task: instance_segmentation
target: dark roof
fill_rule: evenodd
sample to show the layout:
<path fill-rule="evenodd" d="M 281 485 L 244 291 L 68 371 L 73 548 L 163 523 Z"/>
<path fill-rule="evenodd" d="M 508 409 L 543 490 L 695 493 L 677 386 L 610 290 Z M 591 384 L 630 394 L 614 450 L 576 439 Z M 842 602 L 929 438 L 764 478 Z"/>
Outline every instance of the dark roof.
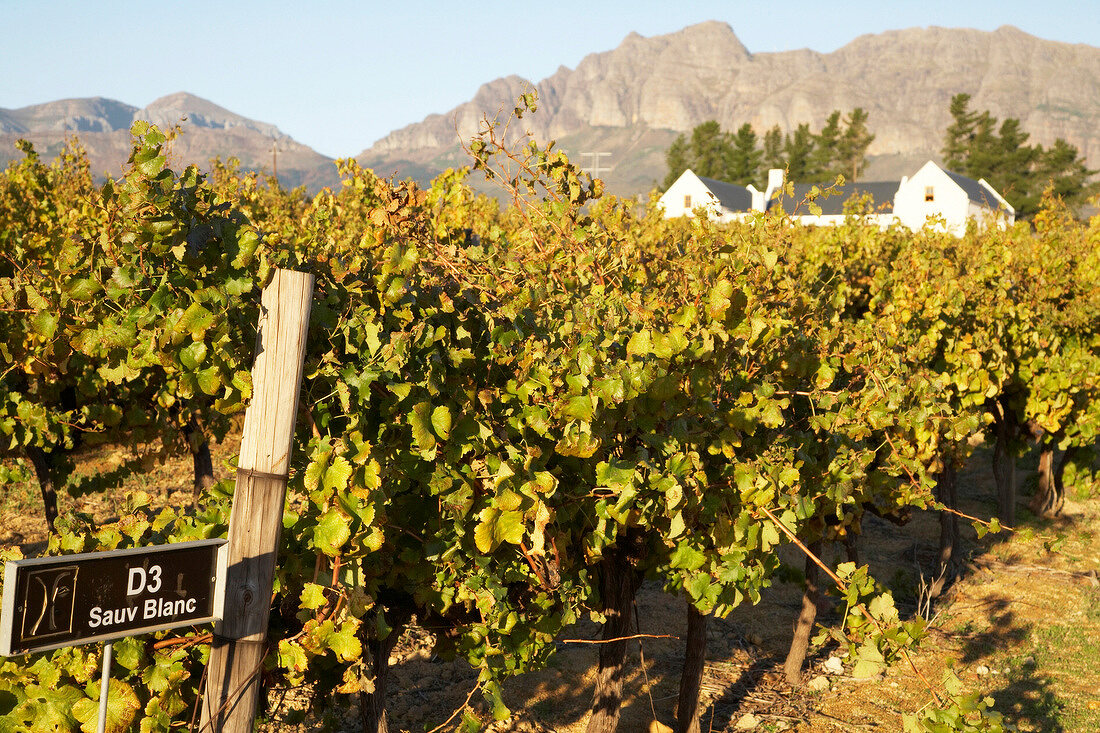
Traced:
<path fill-rule="evenodd" d="M 986 207 L 994 211 L 1004 208 L 1003 203 L 978 181 L 954 172 L 944 169 L 945 174 L 965 191 L 970 201 Z"/>
<path fill-rule="evenodd" d="M 893 213 L 894 198 L 900 185 L 899 181 L 883 181 L 881 182 L 856 182 L 834 187 L 835 192 L 827 197 L 823 194 L 831 185 L 826 183 L 814 184 L 794 184 L 794 196 L 776 195 L 767 205 L 768 209 L 781 205 L 784 212 L 790 214 L 808 215 L 812 213 L 806 201 L 808 195 L 815 184 L 823 193 L 813 201 L 820 207 L 822 215 L 841 215 L 845 213 L 844 207 L 847 202 L 868 195 L 872 200 L 874 213 Z"/>
<path fill-rule="evenodd" d="M 746 187 L 700 176 L 699 180 L 703 182 L 718 200 L 720 206 L 732 212 L 746 212 L 752 209 L 752 198 L 751 193 Z"/>

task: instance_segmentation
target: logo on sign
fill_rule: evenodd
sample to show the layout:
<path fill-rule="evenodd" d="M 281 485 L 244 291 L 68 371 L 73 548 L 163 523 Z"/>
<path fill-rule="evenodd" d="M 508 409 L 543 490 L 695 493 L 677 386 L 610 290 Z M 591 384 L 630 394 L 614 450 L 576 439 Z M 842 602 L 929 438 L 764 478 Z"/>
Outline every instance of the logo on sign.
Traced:
<path fill-rule="evenodd" d="M 28 575 L 28 580 L 23 601 L 22 637 L 27 640 L 45 638 L 57 635 L 71 633 L 73 629 L 74 607 L 76 595 L 76 584 L 79 567 L 74 565 L 31 571 Z"/>

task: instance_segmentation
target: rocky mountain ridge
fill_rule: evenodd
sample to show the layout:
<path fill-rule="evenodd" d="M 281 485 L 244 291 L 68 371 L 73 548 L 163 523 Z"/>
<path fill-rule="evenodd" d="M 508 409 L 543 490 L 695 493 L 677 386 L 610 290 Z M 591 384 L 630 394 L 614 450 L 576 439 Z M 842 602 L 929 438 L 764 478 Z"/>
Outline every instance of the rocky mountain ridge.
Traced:
<path fill-rule="evenodd" d="M 533 87 L 539 94 L 540 110 L 523 121 L 538 140 L 556 139 L 572 153 L 603 151 L 613 154 L 602 159 L 605 180 L 612 191 L 637 193 L 665 175 L 663 152 L 676 135 L 712 118 L 731 131 L 747 121 L 760 133 L 776 124 L 786 131 L 804 122 L 818 130 L 832 109 L 866 108 L 876 138 L 869 151 L 872 160 L 866 177 L 896 177 L 914 170 L 927 159 L 938 159 L 951 96 L 962 91 L 972 95 L 971 109 L 989 109 L 997 118 L 1018 117 L 1034 140 L 1047 145 L 1060 136 L 1079 148 L 1093 167 L 1100 168 L 1100 48 L 1043 40 L 1008 25 L 991 32 L 967 29 L 915 28 L 861 36 L 831 54 L 805 50 L 750 54 L 726 23 L 706 22 L 667 35 L 645 38 L 631 33 L 615 50 L 587 55 L 573 71 L 564 67 L 537 84 L 512 75 L 483 85 L 469 103 L 391 133 L 360 154 L 359 161 L 379 169 L 430 172 L 455 162 L 458 141 L 473 135 L 482 116 L 510 109 L 516 96 Z"/>
<path fill-rule="evenodd" d="M 1100 168 L 1100 49 L 1039 39 L 1009 25 L 990 32 L 966 29 L 914 28 L 861 36 L 830 54 L 804 49 L 770 53 L 750 53 L 727 23 L 708 22 L 649 39 L 632 32 L 613 50 L 587 55 L 573 70 L 563 66 L 538 84 L 513 75 L 483 84 L 471 101 L 388 134 L 358 155 L 358 161 L 384 175 L 412 176 L 424 182 L 445 168 L 469 163 L 459 144 L 475 133 L 480 120 L 511 109 L 517 96 L 530 89 L 539 91 L 539 110 L 521 122 L 542 143 L 552 140 L 583 165 L 597 164 L 609 190 L 622 196 L 646 192 L 665 176 L 665 152 L 676 136 L 711 118 L 729 130 L 749 121 L 759 134 L 776 124 L 786 131 L 806 121 L 816 130 L 833 109 L 866 108 L 875 138 L 865 179 L 899 178 L 938 156 L 951 96 L 962 91 L 972 95 L 971 108 L 1020 119 L 1034 142 L 1049 144 L 1059 136 L 1078 147 L 1093 168 Z M 129 126 L 134 119 L 147 119 L 165 127 L 180 123 L 183 133 L 172 146 L 176 162 L 206 165 L 212 157 L 238 157 L 245 168 L 271 171 L 274 145 L 280 179 L 286 185 L 305 184 L 311 191 L 337 182 L 332 160 L 295 141 L 272 124 L 252 120 L 190 94 L 181 92 L 160 98 L 143 109 L 102 97 L 63 100 L 16 109 L 0 109 L 0 164 L 19 155 L 13 144 L 20 136 L 30 139 L 45 156 L 55 155 L 73 134 L 80 136 L 96 172 L 117 175 L 130 150 Z"/>

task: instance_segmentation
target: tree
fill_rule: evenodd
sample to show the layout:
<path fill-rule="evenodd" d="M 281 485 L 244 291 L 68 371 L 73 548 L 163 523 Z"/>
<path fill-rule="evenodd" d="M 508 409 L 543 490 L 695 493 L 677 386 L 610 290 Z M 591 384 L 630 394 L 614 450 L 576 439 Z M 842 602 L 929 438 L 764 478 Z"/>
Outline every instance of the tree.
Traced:
<path fill-rule="evenodd" d="M 810 131 L 808 124 L 802 123 L 795 129 L 794 133 L 786 136 L 784 141 L 783 152 L 786 157 L 786 164 L 789 180 L 804 180 L 811 171 L 811 160 L 814 150 L 814 137 Z"/>
<path fill-rule="evenodd" d="M 846 117 L 845 122 L 846 128 L 843 135 L 838 144 L 838 163 L 840 171 L 850 180 L 854 181 L 860 178 L 866 165 L 866 151 L 875 138 L 867 127 L 868 114 L 864 109 L 856 107 Z"/>
<path fill-rule="evenodd" d="M 757 136 L 750 123 L 745 123 L 737 131 L 733 138 L 733 142 L 728 173 L 730 181 L 742 185 L 747 185 L 753 182 L 756 177 L 763 155 L 762 151 L 757 148 Z"/>
<path fill-rule="evenodd" d="M 661 187 L 666 190 L 691 166 L 689 157 L 688 144 L 685 136 L 681 134 L 674 141 L 666 153 L 666 162 L 668 169 L 668 173 Z"/>
<path fill-rule="evenodd" d="M 851 180 L 861 175 L 865 165 L 866 150 L 875 137 L 867 129 L 867 111 L 856 107 L 844 117 L 839 109 L 832 112 L 819 133 L 813 133 L 808 123 L 801 124 L 785 136 L 778 124 L 763 133 L 762 147 L 758 147 L 759 139 L 751 124 L 745 123 L 733 134 L 723 131 L 719 123 L 713 119 L 694 127 L 690 136 L 679 135 L 665 154 L 668 172 L 662 186 L 666 191 L 683 172 L 689 168 L 698 175 L 744 185 L 754 183 L 761 188 L 766 186 L 768 170 L 786 168 L 788 180 L 830 181 L 840 174 Z"/>
<path fill-rule="evenodd" d="M 1050 187 L 1054 195 L 1060 198 L 1071 208 L 1078 206 L 1083 203 L 1100 189 L 1100 182 L 1089 182 L 1089 178 L 1098 172 L 1087 168 L 1084 158 L 1079 155 L 1076 147 L 1067 143 L 1063 138 L 1057 138 L 1049 149 L 1039 151 L 1034 162 L 1035 177 L 1037 186 Z"/>
<path fill-rule="evenodd" d="M 840 110 L 834 110 L 827 119 L 825 125 L 814 139 L 814 150 L 811 156 L 809 177 L 813 179 L 828 180 L 840 172 L 839 165 L 841 134 L 841 114 Z"/>
<path fill-rule="evenodd" d="M 733 143 L 730 135 L 722 130 L 718 122 L 711 120 L 694 127 L 690 139 L 686 139 L 681 134 L 666 153 L 666 162 L 669 168 L 669 173 L 664 182 L 666 190 L 685 170 L 690 169 L 699 176 L 727 180 L 729 163 L 733 153 Z"/>
<path fill-rule="evenodd" d="M 984 178 L 988 181 L 998 163 L 1000 155 L 1000 148 L 994 133 L 996 119 L 991 116 L 990 112 L 986 111 L 976 115 L 974 127 L 969 137 L 968 147 L 961 165 L 957 170 L 975 179 Z"/>
<path fill-rule="evenodd" d="M 1037 186 L 1032 169 L 1042 151 L 1041 146 L 1031 146 L 1026 143 L 1030 135 L 1022 130 L 1020 120 L 1013 118 L 1008 118 L 1001 124 L 990 159 L 991 165 L 987 175 L 982 175 L 1005 196 L 1012 194 L 1018 201 L 1021 209 L 1032 212 L 1037 211 L 1042 191 L 1042 185 Z"/>
<path fill-rule="evenodd" d="M 784 168 L 785 164 L 783 156 L 783 134 L 779 126 L 775 125 L 765 133 L 763 143 L 761 176 L 765 187 L 769 169 Z"/>
<path fill-rule="evenodd" d="M 952 170 L 960 171 L 964 169 L 974 131 L 979 115 L 969 110 L 970 94 L 961 93 L 953 96 L 950 105 L 950 113 L 954 122 L 946 129 L 942 152 L 945 166 Z"/>
<path fill-rule="evenodd" d="M 1048 186 L 1071 206 L 1082 204 L 1097 189 L 1097 185 L 1087 181 L 1095 172 L 1088 169 L 1076 148 L 1059 137 L 1048 151 L 1040 145 L 1028 145 L 1029 136 L 1017 118 L 1007 118 L 998 126 L 998 121 L 989 111 L 975 112 L 969 109 L 970 95 L 958 94 L 952 98 L 950 111 L 954 122 L 945 130 L 943 153 L 945 166 L 975 179 L 984 179 L 1008 200 L 1019 218 L 1029 218 L 1039 210 L 1042 193 Z"/>
<path fill-rule="evenodd" d="M 690 151 L 693 161 L 692 168 L 698 175 L 713 178 L 722 178 L 726 173 L 732 149 L 731 139 L 728 133 L 723 132 L 717 121 L 711 120 L 701 124 L 694 129 L 691 136 Z"/>

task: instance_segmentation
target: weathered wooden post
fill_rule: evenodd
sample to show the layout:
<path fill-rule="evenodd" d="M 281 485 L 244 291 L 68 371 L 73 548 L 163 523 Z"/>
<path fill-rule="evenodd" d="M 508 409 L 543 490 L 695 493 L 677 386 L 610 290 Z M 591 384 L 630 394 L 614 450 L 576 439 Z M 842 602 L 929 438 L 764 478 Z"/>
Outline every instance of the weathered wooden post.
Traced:
<path fill-rule="evenodd" d="M 263 292 L 255 361 L 252 370 L 253 395 L 245 417 L 235 490 L 228 534 L 229 552 L 223 621 L 216 625 L 202 705 L 201 731 L 251 733 L 258 698 L 260 673 L 263 663 L 275 565 L 301 383 L 314 278 L 308 274 L 279 269 Z"/>

